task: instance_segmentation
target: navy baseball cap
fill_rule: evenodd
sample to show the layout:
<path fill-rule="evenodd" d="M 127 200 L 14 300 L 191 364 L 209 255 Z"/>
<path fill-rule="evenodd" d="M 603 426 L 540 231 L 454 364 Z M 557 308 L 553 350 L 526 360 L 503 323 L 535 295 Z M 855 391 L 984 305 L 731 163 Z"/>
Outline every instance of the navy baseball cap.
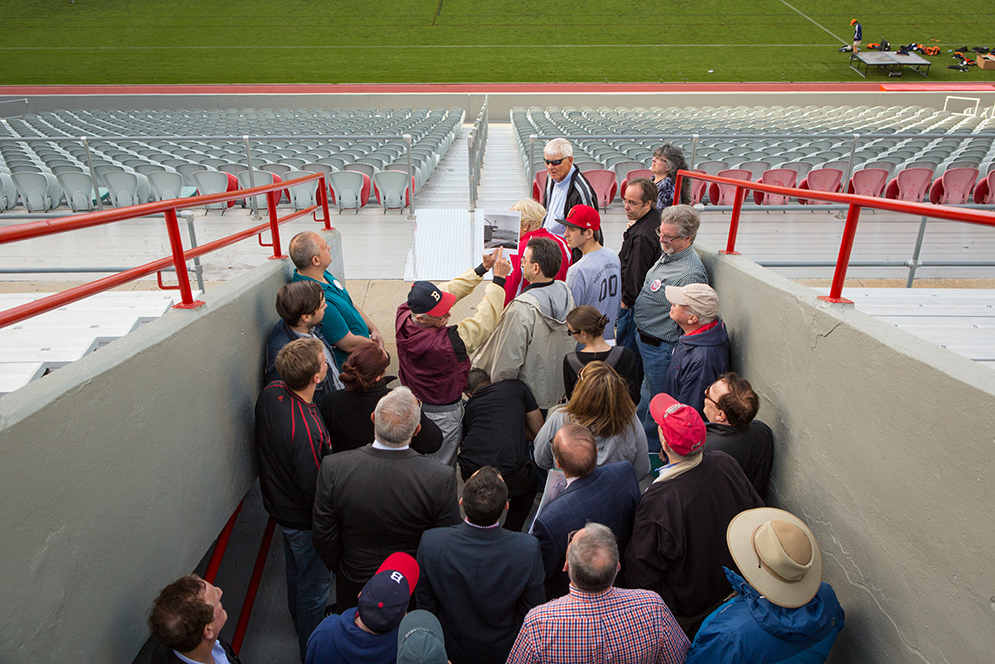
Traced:
<path fill-rule="evenodd" d="M 358 613 L 364 624 L 372 631 L 379 634 L 388 632 L 398 627 L 406 612 L 419 577 L 419 567 L 414 557 L 402 552 L 397 552 L 390 555 L 379 568 L 377 572 L 365 585 L 358 599 Z"/>
<path fill-rule="evenodd" d="M 413 283 L 407 298 L 407 303 L 412 313 L 440 317 L 448 313 L 457 299 L 453 294 L 443 291 L 429 281 L 418 281 Z"/>

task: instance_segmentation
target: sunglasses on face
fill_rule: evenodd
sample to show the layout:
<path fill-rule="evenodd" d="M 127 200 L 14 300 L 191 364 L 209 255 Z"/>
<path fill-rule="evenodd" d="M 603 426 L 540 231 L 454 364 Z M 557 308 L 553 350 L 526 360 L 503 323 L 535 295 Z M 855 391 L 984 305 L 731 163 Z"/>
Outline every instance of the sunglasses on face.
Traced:
<path fill-rule="evenodd" d="M 560 166 L 559 165 L 567 158 L 561 158 L 557 159 L 544 159 L 546 165 Z"/>

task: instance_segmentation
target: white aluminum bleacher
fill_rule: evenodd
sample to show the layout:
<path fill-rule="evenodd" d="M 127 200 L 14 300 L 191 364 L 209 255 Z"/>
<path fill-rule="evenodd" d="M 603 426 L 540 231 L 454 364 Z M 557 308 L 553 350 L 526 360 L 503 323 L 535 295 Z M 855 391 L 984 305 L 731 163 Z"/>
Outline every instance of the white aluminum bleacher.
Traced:
<path fill-rule="evenodd" d="M 0 330 L 0 395 L 11 392 L 52 371 L 73 362 L 166 313 L 173 304 L 173 295 L 156 291 L 114 291 L 99 294 L 9 326 Z M 2 293 L 0 297 L 0 310 L 6 310 L 45 297 L 51 293 Z"/>

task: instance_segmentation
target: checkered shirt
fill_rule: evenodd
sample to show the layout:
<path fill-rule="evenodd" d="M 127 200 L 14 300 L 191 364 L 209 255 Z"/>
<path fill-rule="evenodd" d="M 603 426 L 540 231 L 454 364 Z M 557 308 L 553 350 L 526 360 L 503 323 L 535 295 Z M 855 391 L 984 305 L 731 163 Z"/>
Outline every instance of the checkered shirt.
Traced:
<path fill-rule="evenodd" d="M 651 591 L 613 588 L 598 594 L 584 593 L 571 585 L 569 595 L 536 607 L 529 612 L 507 660 L 508 664 L 603 664 L 622 662 L 629 664 L 684 664 L 690 643 L 659 595 Z"/>

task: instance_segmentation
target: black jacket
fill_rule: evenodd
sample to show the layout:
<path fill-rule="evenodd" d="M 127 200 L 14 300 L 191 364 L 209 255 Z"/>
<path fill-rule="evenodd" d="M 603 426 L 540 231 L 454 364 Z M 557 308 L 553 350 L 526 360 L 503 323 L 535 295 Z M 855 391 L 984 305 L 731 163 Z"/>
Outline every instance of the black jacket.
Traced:
<path fill-rule="evenodd" d="M 622 302 L 627 307 L 632 308 L 639 294 L 648 271 L 660 258 L 662 251 L 658 234 L 661 221 L 661 213 L 657 208 L 651 207 L 649 212 L 631 226 L 624 232 L 622 245 L 619 253 L 622 283 Z"/>
<path fill-rule="evenodd" d="M 316 478 L 322 460 L 330 451 L 330 439 L 316 405 L 307 403 L 295 394 L 281 381 L 274 381 L 263 389 L 256 403 L 255 414 L 256 447 L 262 496 L 266 511 L 283 527 L 299 530 L 310 530 Z"/>
<path fill-rule="evenodd" d="M 315 548 L 329 569 L 341 574 L 354 583 L 363 584 L 373 576 L 381 563 L 392 553 L 399 551 L 415 556 L 423 533 L 430 528 L 454 525 L 460 521 L 455 469 L 431 457 L 423 456 L 412 450 L 380 450 L 368 445 L 358 449 L 330 455 L 322 461 L 314 504 L 312 537 Z"/>
<path fill-rule="evenodd" d="M 391 391 L 382 382 L 366 392 L 358 392 L 347 390 L 341 390 L 330 393 L 318 407 L 330 436 L 332 453 L 357 449 L 374 441 L 374 426 L 370 417 L 380 399 Z M 421 454 L 432 454 L 440 449 L 443 437 L 439 427 L 422 412 L 420 421 L 421 429 L 413 438 L 411 448 Z"/>
<path fill-rule="evenodd" d="M 597 196 L 593 187 L 578 169 L 574 168 L 571 177 L 571 185 L 567 195 L 561 219 L 565 219 L 570 209 L 576 205 L 583 204 L 598 209 Z M 554 183 L 551 178 L 547 178 L 545 190 L 542 202 L 544 208 L 548 206 Z"/>

